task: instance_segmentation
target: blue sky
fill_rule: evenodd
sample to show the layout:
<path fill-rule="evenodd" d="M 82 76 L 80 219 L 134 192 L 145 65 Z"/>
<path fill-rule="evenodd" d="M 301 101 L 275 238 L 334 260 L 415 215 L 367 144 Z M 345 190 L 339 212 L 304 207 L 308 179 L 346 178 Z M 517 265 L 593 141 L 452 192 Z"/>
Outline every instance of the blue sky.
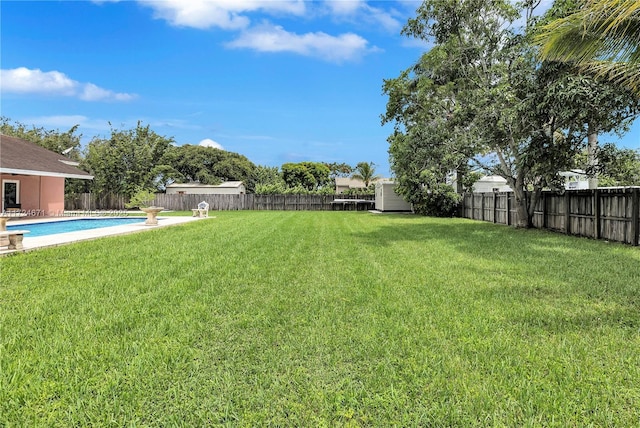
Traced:
<path fill-rule="evenodd" d="M 419 58 L 426 47 L 401 35 L 399 31 L 421 2 L 417 1 L 369 1 L 231 0 L 99 1 L 4 1 L 0 2 L 1 24 L 1 114 L 21 123 L 65 131 L 78 123 L 85 142 L 93 136 L 108 136 L 110 128 L 131 129 L 140 120 L 159 134 L 174 138 L 177 144 L 209 144 L 245 155 L 256 164 L 273 166 L 302 161 L 344 162 L 354 166 L 359 161 L 375 162 L 379 174 L 390 175 L 386 139 L 391 132 L 391 126 L 381 127 L 380 116 L 385 110 L 386 98 L 382 93 L 383 78 L 393 78 Z M 640 148 L 640 123 L 636 122 L 633 131 L 617 142 L 621 147 Z"/>

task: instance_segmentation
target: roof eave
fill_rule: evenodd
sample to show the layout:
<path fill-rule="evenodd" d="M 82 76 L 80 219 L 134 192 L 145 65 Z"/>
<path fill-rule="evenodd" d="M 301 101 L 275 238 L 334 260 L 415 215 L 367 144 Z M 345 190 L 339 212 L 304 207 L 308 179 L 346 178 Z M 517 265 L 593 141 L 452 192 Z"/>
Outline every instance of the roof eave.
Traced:
<path fill-rule="evenodd" d="M 0 173 L 36 176 L 40 176 L 57 177 L 68 178 L 83 179 L 92 180 L 94 177 L 90 175 L 72 174 L 51 172 L 43 171 L 25 170 L 9 168 L 0 168 Z"/>

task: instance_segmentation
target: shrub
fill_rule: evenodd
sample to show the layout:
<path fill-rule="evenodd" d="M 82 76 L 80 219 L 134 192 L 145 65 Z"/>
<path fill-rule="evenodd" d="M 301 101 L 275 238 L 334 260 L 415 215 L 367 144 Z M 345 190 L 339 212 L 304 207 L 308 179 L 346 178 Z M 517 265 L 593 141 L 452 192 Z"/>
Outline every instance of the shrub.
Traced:
<path fill-rule="evenodd" d="M 461 196 L 455 192 L 452 186 L 445 184 L 437 184 L 429 188 L 423 188 L 418 194 L 414 196 L 413 206 L 415 212 L 422 215 L 440 217 L 453 217 L 456 213 L 461 200 Z"/>
<path fill-rule="evenodd" d="M 152 191 L 147 189 L 139 188 L 136 192 L 130 199 L 130 201 L 124 206 L 127 208 L 144 208 L 149 207 L 152 202 L 155 198 L 155 193 Z"/>

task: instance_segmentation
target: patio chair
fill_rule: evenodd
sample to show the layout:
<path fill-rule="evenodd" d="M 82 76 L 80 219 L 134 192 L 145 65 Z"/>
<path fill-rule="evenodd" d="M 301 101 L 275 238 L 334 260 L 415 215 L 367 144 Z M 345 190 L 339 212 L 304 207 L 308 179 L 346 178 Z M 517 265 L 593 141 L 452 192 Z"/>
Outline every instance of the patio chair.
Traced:
<path fill-rule="evenodd" d="M 209 204 L 207 202 L 203 201 L 198 204 L 197 209 L 193 210 L 194 217 L 195 217 L 197 212 L 197 216 L 202 217 L 208 217 Z"/>

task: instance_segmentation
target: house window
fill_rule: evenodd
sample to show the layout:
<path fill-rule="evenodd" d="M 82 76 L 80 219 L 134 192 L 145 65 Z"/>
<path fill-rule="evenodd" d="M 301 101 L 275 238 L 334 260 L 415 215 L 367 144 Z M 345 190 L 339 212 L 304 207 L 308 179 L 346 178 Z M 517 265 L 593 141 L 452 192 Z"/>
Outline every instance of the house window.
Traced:
<path fill-rule="evenodd" d="M 20 208 L 20 181 L 16 180 L 2 180 L 2 192 L 3 210 L 9 208 Z"/>

